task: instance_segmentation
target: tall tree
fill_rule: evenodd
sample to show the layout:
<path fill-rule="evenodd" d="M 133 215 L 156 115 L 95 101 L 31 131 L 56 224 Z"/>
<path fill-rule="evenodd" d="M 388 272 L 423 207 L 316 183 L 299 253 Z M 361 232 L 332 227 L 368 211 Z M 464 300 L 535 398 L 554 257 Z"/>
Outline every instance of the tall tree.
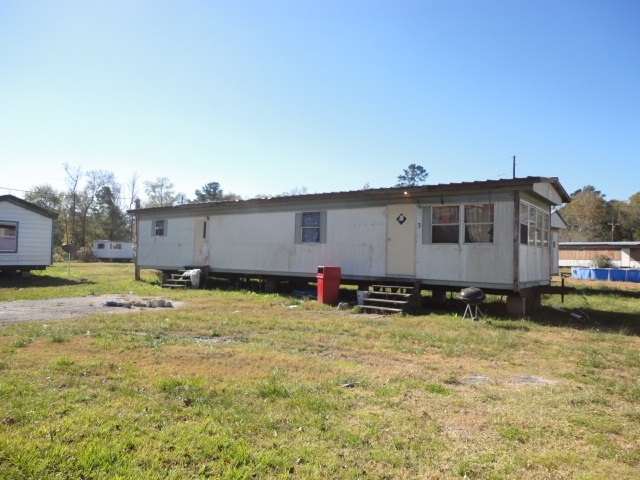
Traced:
<path fill-rule="evenodd" d="M 611 230 L 611 238 L 614 241 L 636 241 L 640 240 L 640 191 L 630 197 L 628 202 L 613 200 L 609 201 L 607 205 L 608 209 L 608 225 Z"/>
<path fill-rule="evenodd" d="M 567 224 L 567 228 L 560 233 L 561 241 L 587 242 L 600 241 L 606 241 L 610 240 L 610 233 L 607 226 L 609 220 L 606 202 L 602 193 L 591 186 L 587 186 L 582 189 L 578 190 L 571 195 L 572 201 L 564 206 L 558 211 Z"/>
<path fill-rule="evenodd" d="M 95 227 L 94 231 L 95 235 L 98 239 L 102 239 L 116 241 L 127 241 L 131 238 L 131 234 L 128 221 L 118 204 L 118 192 L 113 192 L 110 186 L 104 186 L 96 193 L 96 200 L 92 208 L 92 217 Z"/>
<path fill-rule="evenodd" d="M 25 200 L 38 205 L 55 211 L 59 211 L 62 205 L 63 193 L 56 191 L 49 183 L 44 185 L 34 186 L 24 196 Z"/>
<path fill-rule="evenodd" d="M 224 199 L 224 195 L 219 183 L 217 182 L 209 182 L 200 189 L 195 189 L 195 195 L 196 197 L 193 201 L 193 203 L 219 201 Z"/>
<path fill-rule="evenodd" d="M 640 192 L 638 192 L 629 198 L 628 208 L 626 210 L 628 221 L 628 228 L 631 234 L 628 240 L 633 241 L 640 241 Z"/>
<path fill-rule="evenodd" d="M 402 187 L 415 186 L 420 184 L 424 182 L 429 174 L 426 171 L 422 166 L 414 164 L 410 164 L 407 168 L 403 170 L 403 174 L 402 174 L 397 177 L 398 181 L 396 185 L 398 187 Z"/>

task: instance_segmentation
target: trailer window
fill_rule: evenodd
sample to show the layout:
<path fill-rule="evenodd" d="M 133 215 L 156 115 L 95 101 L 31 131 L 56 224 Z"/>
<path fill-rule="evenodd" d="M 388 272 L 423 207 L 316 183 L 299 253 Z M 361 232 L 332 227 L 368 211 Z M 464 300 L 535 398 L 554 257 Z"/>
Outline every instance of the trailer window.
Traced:
<path fill-rule="evenodd" d="M 302 214 L 302 243 L 320 243 L 320 221 L 321 217 L 320 212 L 310 212 Z"/>
<path fill-rule="evenodd" d="M 464 205 L 465 232 L 465 243 L 493 243 L 494 235 L 494 215 L 493 204 L 482 204 L 478 205 Z"/>
<path fill-rule="evenodd" d="M 98 243 L 96 247 L 98 248 L 96 249 L 105 249 L 105 244 L 103 243 Z"/>
<path fill-rule="evenodd" d="M 295 214 L 295 244 L 308 243 L 322 244 L 326 243 L 327 235 L 327 211 L 320 211 L 316 212 L 299 212 Z"/>
<path fill-rule="evenodd" d="M 436 206 L 432 207 L 432 216 L 431 220 L 432 234 L 432 243 L 459 243 L 459 206 Z"/>
<path fill-rule="evenodd" d="M 0 253 L 13 253 L 17 252 L 17 243 L 18 223 L 14 222 L 0 222 Z"/>
<path fill-rule="evenodd" d="M 112 244 L 111 248 L 114 249 L 121 250 L 122 248 L 122 244 L 120 243 L 115 243 L 117 244 Z"/>
<path fill-rule="evenodd" d="M 153 227 L 153 236 L 158 237 L 162 237 L 166 236 L 166 221 L 164 220 L 157 220 L 152 223 Z"/>

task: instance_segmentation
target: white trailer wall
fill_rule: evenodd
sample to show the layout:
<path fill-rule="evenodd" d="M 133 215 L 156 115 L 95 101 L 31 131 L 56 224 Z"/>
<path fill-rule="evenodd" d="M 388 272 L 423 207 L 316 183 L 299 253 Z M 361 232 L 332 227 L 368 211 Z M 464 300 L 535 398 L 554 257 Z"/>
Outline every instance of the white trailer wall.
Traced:
<path fill-rule="evenodd" d="M 0 267 L 41 266 L 47 266 L 52 265 L 53 219 L 39 214 L 9 202 L 0 202 L 0 221 L 17 223 L 17 252 L 0 252 Z"/>
<path fill-rule="evenodd" d="M 329 265 L 341 267 L 343 276 L 383 276 L 386 241 L 386 207 L 331 210 L 327 211 L 326 243 L 295 243 L 295 212 L 252 213 L 233 215 L 220 215 L 212 219 L 211 234 L 211 269 L 225 271 L 262 272 L 276 274 L 316 274 L 318 266 Z"/>

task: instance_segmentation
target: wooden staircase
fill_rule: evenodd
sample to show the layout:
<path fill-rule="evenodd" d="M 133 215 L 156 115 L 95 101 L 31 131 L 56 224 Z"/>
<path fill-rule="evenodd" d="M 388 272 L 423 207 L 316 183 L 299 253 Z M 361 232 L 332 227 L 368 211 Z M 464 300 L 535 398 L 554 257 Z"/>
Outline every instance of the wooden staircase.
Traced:
<path fill-rule="evenodd" d="M 191 281 L 189 277 L 183 276 L 185 271 L 181 271 L 177 273 L 171 273 L 171 275 L 163 279 L 163 283 L 161 285 L 162 288 L 178 289 L 181 288 L 191 287 Z"/>
<path fill-rule="evenodd" d="M 401 285 L 371 285 L 367 292 L 367 296 L 362 299 L 361 309 L 369 313 L 396 314 L 403 314 L 408 308 L 416 308 L 420 306 L 420 283 L 416 282 L 413 286 Z"/>

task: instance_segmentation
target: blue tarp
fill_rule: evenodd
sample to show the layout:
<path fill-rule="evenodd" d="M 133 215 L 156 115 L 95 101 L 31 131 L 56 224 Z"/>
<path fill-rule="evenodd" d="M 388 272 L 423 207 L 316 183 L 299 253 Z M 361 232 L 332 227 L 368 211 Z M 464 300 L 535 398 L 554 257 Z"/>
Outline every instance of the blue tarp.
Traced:
<path fill-rule="evenodd" d="M 572 274 L 572 278 L 581 279 L 588 279 L 606 281 L 640 282 L 640 269 L 608 268 L 600 268 L 572 267 L 571 272 Z"/>

